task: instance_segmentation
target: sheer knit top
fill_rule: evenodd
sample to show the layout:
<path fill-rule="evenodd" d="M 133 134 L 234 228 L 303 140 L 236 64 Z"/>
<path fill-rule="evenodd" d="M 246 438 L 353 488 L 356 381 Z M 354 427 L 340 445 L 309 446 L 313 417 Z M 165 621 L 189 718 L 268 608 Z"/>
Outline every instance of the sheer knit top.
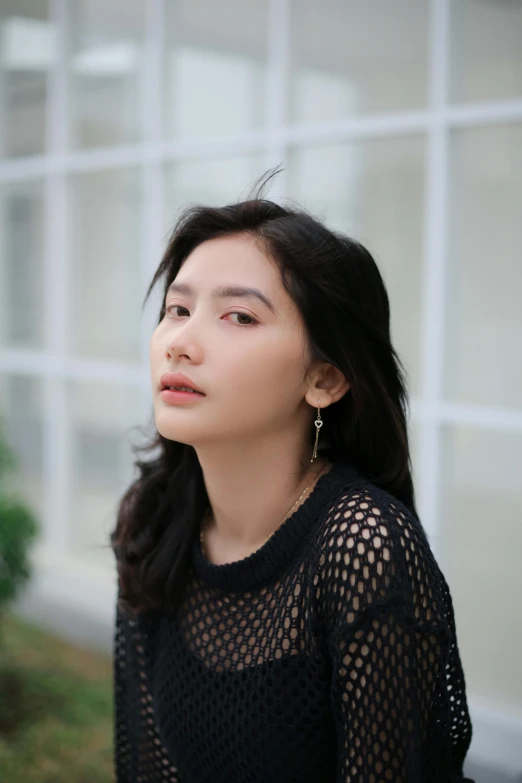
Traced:
<path fill-rule="evenodd" d="M 396 498 L 363 478 L 351 464 L 341 460 L 320 477 L 307 498 L 261 548 L 242 560 L 216 566 L 202 553 L 198 530 L 194 535 L 186 584 L 175 616 L 155 612 L 128 620 L 116 609 L 114 656 L 114 757 L 117 783 L 421 783 L 466 782 L 462 766 L 473 735 L 450 591 L 417 518 Z"/>

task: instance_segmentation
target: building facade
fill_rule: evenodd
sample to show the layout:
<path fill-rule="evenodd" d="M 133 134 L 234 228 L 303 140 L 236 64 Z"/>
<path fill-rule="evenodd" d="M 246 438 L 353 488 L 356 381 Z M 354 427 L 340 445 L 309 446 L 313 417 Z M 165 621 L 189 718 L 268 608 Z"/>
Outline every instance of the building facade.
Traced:
<path fill-rule="evenodd" d="M 116 576 L 108 540 L 119 498 L 134 475 L 131 442 L 141 442 L 136 426 L 153 427 L 148 345 L 160 303 L 157 295 L 142 313 L 141 302 L 180 210 L 190 202 L 223 203 L 240 199 L 263 170 L 281 164 L 285 169 L 271 184 L 270 198 L 293 199 L 366 244 L 377 260 L 390 294 L 393 338 L 408 373 L 411 402 L 411 434 L 419 511 L 433 549 L 451 587 L 474 725 L 472 756 L 522 773 L 522 625 L 520 612 L 522 531 L 522 263 L 522 3 L 512 0 L 246 0 L 3 0 L 0 6 L 0 411 L 19 462 L 16 486 L 41 520 L 42 534 L 34 552 L 33 611 L 45 604 L 57 624 L 68 625 L 74 617 L 105 624 L 109 638 L 114 610 Z"/>

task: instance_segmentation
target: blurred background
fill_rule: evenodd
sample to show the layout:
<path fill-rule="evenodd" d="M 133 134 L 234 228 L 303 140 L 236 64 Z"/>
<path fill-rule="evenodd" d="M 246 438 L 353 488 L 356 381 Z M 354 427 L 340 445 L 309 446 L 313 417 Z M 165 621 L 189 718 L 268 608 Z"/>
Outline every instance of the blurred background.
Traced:
<path fill-rule="evenodd" d="M 10 482 L 41 526 L 31 554 L 31 577 L 11 607 L 11 657 L 47 650 L 45 661 L 28 660 L 26 672 L 47 672 L 39 686 L 42 703 L 49 704 L 50 662 L 60 662 L 62 690 L 93 702 L 89 720 L 68 705 L 65 721 L 85 733 L 54 735 L 55 751 L 43 747 L 50 730 L 3 733 L 0 711 L 0 766 L 23 779 L 23 752 L 44 772 L 34 781 L 110 781 L 110 656 L 116 593 L 113 553 L 107 545 L 119 498 L 133 477 L 134 427 L 150 424 L 152 409 L 147 347 L 159 308 L 158 295 L 142 314 L 141 301 L 180 210 L 192 202 L 220 204 L 241 199 L 255 179 L 271 166 L 283 165 L 267 196 L 296 199 L 329 225 L 359 238 L 375 255 L 391 297 L 393 338 L 408 371 L 411 400 L 411 434 L 418 505 L 433 550 L 451 588 L 474 731 L 467 771 L 483 783 L 522 778 L 522 567 L 522 45 L 522 0 L 168 0 L 0 0 L 0 414 L 18 466 Z"/>

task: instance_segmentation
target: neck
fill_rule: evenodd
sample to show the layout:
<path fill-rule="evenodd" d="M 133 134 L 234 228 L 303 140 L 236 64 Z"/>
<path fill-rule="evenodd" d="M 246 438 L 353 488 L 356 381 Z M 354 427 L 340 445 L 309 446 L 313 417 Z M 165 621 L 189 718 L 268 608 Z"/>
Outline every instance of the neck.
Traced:
<path fill-rule="evenodd" d="M 310 494 L 320 476 L 331 468 L 331 464 L 326 458 L 319 458 L 309 465 L 303 474 L 288 472 L 279 467 L 273 477 L 259 477 L 249 485 L 254 488 L 250 498 L 247 489 L 231 476 L 227 491 L 222 494 L 218 491 L 212 492 L 212 483 L 206 481 L 210 504 L 208 513 L 201 527 L 205 540 L 221 547 L 253 549 L 265 542 L 280 526 L 285 519 L 297 510 Z M 234 501 L 225 505 L 219 502 L 222 496 Z"/>

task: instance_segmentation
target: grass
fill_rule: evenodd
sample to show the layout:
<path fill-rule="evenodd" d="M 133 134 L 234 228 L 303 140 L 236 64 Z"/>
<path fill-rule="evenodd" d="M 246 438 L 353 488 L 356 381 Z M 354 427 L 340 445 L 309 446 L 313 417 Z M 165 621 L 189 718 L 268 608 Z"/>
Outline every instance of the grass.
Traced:
<path fill-rule="evenodd" d="M 112 752 L 113 730 L 112 675 L 111 658 L 74 646 L 15 617 L 5 614 L 2 620 L 0 655 L 0 780 L 12 783 L 110 783 L 114 782 Z"/>

